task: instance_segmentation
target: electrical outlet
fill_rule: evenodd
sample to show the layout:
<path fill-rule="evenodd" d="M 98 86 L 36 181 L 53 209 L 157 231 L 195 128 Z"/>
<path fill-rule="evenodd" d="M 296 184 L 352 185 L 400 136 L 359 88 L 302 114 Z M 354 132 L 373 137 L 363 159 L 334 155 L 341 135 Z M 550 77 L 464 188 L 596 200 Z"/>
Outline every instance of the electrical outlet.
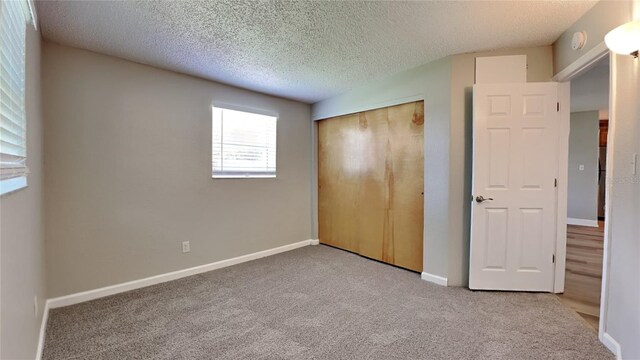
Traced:
<path fill-rule="evenodd" d="M 36 296 L 34 296 L 34 316 L 37 317 L 38 315 L 38 297 Z"/>
<path fill-rule="evenodd" d="M 579 166 L 579 171 L 584 171 L 585 166 L 581 164 Z"/>
<path fill-rule="evenodd" d="M 190 242 L 188 241 L 183 241 L 182 244 L 182 253 L 186 253 L 190 252 Z"/>
<path fill-rule="evenodd" d="M 633 176 L 637 175 L 637 167 L 638 159 L 638 155 L 637 153 L 632 155 L 631 166 L 631 172 Z"/>

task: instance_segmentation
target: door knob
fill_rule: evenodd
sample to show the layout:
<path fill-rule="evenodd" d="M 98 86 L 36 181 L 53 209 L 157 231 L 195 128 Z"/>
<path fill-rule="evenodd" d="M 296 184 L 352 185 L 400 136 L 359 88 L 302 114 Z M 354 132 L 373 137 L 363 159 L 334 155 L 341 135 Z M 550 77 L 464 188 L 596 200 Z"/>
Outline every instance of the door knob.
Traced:
<path fill-rule="evenodd" d="M 482 196 L 477 196 L 475 200 L 477 201 L 475 202 L 481 203 L 488 200 L 495 200 L 492 198 L 485 198 Z"/>

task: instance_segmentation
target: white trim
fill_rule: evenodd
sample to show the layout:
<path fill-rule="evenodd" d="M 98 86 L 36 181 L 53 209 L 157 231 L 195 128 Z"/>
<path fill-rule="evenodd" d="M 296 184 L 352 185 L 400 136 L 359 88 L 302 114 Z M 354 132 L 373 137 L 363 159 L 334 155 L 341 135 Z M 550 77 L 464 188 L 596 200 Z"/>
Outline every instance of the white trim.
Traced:
<path fill-rule="evenodd" d="M 310 245 L 319 245 L 320 241 L 319 243 L 319 239 L 310 239 L 312 240 L 308 240 L 310 241 Z"/>
<path fill-rule="evenodd" d="M 448 280 L 447 278 L 432 274 L 424 272 L 422 272 L 421 275 L 421 279 L 439 285 L 444 286 L 448 286 Z"/>
<path fill-rule="evenodd" d="M 612 352 L 615 354 L 617 360 L 622 360 L 622 356 L 621 347 L 619 343 L 609 334 L 605 332 L 600 334 L 599 338 L 602 343 Z"/>
<path fill-rule="evenodd" d="M 212 263 L 167 273 L 127 282 L 104 287 L 50 299 L 47 300 L 47 308 L 55 308 L 72 305 L 116 294 L 153 285 L 178 279 L 250 261 L 284 252 L 310 245 L 315 244 L 317 240 L 310 239 L 282 246 L 241 256 Z"/>
<path fill-rule="evenodd" d="M 591 227 L 598 227 L 598 221 L 596 220 L 585 219 L 573 218 L 567 218 L 567 224 L 570 225 L 586 226 Z"/>
<path fill-rule="evenodd" d="M 378 102 L 355 106 L 339 112 L 313 113 L 311 114 L 312 121 L 319 121 L 335 117 L 351 114 L 355 114 L 361 112 L 389 107 L 419 101 L 424 101 L 424 94 L 418 94 L 414 95 L 406 96 L 386 100 Z"/>
<path fill-rule="evenodd" d="M 554 293 L 564 293 L 566 261 L 566 236 L 568 189 L 568 169 L 569 145 L 570 123 L 570 83 L 565 82 L 563 83 L 558 83 L 558 100 L 560 104 L 560 111 L 558 114 L 559 127 L 558 132 L 559 139 L 558 144 L 558 168 L 557 179 L 558 179 L 556 199 L 556 229 L 555 262 L 553 289 Z"/>
<path fill-rule="evenodd" d="M 312 121 L 310 128 L 310 180 L 310 202 L 311 206 L 310 219 L 312 236 L 319 236 L 318 215 L 318 128 L 319 122 Z"/>
<path fill-rule="evenodd" d="M 229 110 L 236 111 L 253 113 L 255 114 L 274 117 L 279 118 L 279 113 L 275 111 L 269 109 L 252 107 L 244 105 L 240 105 L 233 103 L 229 103 L 218 101 L 214 101 L 211 105 L 212 107 Z"/>
<path fill-rule="evenodd" d="M 562 82 L 569 81 L 574 78 L 587 71 L 600 60 L 609 54 L 609 50 L 603 40 L 602 42 L 592 48 L 577 59 L 575 61 L 559 72 L 552 78 L 553 81 Z"/>
<path fill-rule="evenodd" d="M 621 359 L 621 350 L 620 346 L 607 332 L 606 326 L 607 322 L 608 294 L 610 259 L 610 247 L 611 229 L 610 225 L 612 218 L 612 202 L 610 197 L 612 184 L 614 156 L 614 140 L 616 112 L 615 106 L 616 92 L 616 64 L 615 57 L 611 56 L 609 51 L 604 42 L 602 42 L 583 55 L 552 78 L 556 81 L 570 81 L 591 68 L 596 63 L 607 56 L 610 56 L 609 126 L 607 144 L 606 181 L 605 204 L 604 249 L 603 254 L 603 265 L 599 325 L 599 339 L 609 349 L 615 353 L 618 359 Z"/>
<path fill-rule="evenodd" d="M 276 178 L 277 177 L 275 173 L 273 174 L 253 174 L 249 173 L 245 173 L 241 175 L 218 174 L 212 174 L 212 179 L 250 179 L 252 178 L 257 179 L 261 179 Z"/>
<path fill-rule="evenodd" d="M 28 5 L 31 15 L 32 24 L 33 24 L 35 30 L 38 31 L 39 26 L 38 25 L 38 18 L 35 5 L 34 0 L 27 0 Z"/>
<path fill-rule="evenodd" d="M 607 143 L 606 164 L 605 193 L 605 216 L 604 233 L 603 256 L 603 266 L 601 286 L 600 314 L 599 321 L 599 338 L 607 347 L 611 349 L 605 342 L 605 339 L 614 340 L 607 332 L 608 297 L 611 244 L 611 226 L 613 207 L 611 194 L 613 185 L 612 180 L 615 174 L 614 169 L 614 144 L 616 128 L 617 110 L 614 99 L 616 98 L 616 84 L 617 64 L 615 56 L 610 56 L 610 81 L 609 104 L 609 117 Z M 617 355 L 621 352 L 620 345 L 614 341 L 618 348 Z"/>
<path fill-rule="evenodd" d="M 47 300 L 44 305 L 43 314 L 41 322 L 41 327 L 40 327 L 38 343 L 36 355 L 36 360 L 40 360 L 41 359 L 44 346 L 46 328 L 49 314 L 49 300 Z"/>

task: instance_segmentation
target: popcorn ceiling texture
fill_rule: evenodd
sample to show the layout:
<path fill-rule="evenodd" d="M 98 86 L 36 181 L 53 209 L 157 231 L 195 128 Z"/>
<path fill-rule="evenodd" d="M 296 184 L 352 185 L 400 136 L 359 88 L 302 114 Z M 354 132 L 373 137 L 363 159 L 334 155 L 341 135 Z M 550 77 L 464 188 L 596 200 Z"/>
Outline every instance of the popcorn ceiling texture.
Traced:
<path fill-rule="evenodd" d="M 37 9 L 43 37 L 52 41 L 274 95 L 310 103 L 337 95 L 364 81 L 389 75 L 452 54 L 504 48 L 549 45 L 565 30 L 594 5 L 596 1 L 408 2 L 315 1 L 268 1 L 223 0 L 219 1 L 123 1 L 38 1 Z"/>

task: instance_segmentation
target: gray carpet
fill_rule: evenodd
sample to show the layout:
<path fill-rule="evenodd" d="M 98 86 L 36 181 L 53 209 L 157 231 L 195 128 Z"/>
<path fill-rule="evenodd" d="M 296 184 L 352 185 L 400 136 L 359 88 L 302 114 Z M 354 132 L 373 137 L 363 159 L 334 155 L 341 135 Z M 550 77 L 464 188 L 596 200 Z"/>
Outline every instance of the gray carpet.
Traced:
<path fill-rule="evenodd" d="M 474 292 L 461 288 L 445 288 L 422 281 L 417 274 L 324 246 L 310 246 L 304 248 L 223 269 L 52 311 L 47 327 L 43 359 L 536 359 L 614 359 L 613 355 L 598 341 L 596 333 L 576 313 L 562 305 L 553 294 Z"/>

